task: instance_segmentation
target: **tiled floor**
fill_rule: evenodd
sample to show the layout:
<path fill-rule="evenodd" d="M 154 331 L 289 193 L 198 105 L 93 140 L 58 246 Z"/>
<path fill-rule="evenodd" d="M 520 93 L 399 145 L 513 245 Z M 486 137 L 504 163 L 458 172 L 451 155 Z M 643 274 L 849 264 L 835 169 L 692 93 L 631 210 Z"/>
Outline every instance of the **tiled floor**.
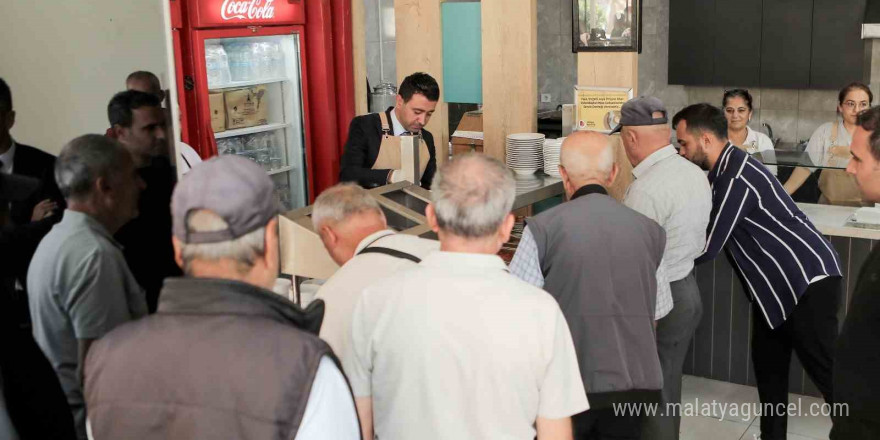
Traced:
<path fill-rule="evenodd" d="M 759 436 L 759 418 L 743 413 L 752 413 L 755 409 L 749 409 L 743 404 L 752 404 L 750 408 L 757 408 L 758 402 L 757 388 L 733 384 L 692 376 L 685 376 L 683 381 L 682 396 L 682 407 L 681 440 L 753 440 Z M 788 440 L 826 440 L 832 425 L 829 417 L 803 415 L 798 417 L 789 417 L 788 426 Z M 797 403 L 799 398 L 804 412 L 808 412 L 811 404 L 821 404 L 823 400 L 812 397 L 790 394 L 789 402 Z M 734 410 L 734 403 L 739 409 Z M 690 414 L 686 411 L 692 407 Z"/>

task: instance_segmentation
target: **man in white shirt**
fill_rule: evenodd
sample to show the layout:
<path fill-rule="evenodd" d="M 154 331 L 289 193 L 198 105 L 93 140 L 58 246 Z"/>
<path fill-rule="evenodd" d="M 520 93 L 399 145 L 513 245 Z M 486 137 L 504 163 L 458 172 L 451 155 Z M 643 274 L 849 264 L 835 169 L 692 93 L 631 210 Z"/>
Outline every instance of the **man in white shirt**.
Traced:
<path fill-rule="evenodd" d="M 682 370 L 690 342 L 702 315 L 702 302 L 694 274 L 694 260 L 701 255 L 706 241 L 705 235 L 712 206 L 711 190 L 701 169 L 678 155 L 676 149 L 669 143 L 670 131 L 666 109 L 659 99 L 652 97 L 639 97 L 624 104 L 621 110 L 621 124 L 612 132 L 620 132 L 626 153 L 634 167 L 632 172 L 634 179 L 624 198 L 624 204 L 654 220 L 665 229 L 667 237 L 662 266 L 669 281 L 673 309 L 664 317 L 658 317 L 657 330 L 657 346 L 664 378 L 663 396 L 665 403 L 680 403 Z M 675 439 L 679 437 L 680 414 L 662 414 L 648 419 L 642 439 Z"/>
<path fill-rule="evenodd" d="M 428 206 L 425 217 L 440 239 L 441 249 L 427 256 L 417 267 L 405 270 L 365 289 L 355 309 L 352 324 L 352 344 L 345 359 L 365 438 L 395 439 L 464 439 L 489 438 L 530 439 L 572 439 L 571 416 L 588 409 L 571 335 L 559 306 L 549 294 L 510 275 L 497 253 L 509 237 L 515 219 L 510 213 L 515 195 L 515 184 L 509 170 L 496 160 L 477 154 L 456 157 L 437 172 L 432 187 L 433 203 Z"/>
<path fill-rule="evenodd" d="M 377 201 L 363 188 L 355 184 L 343 183 L 327 189 L 317 197 L 313 206 L 312 222 L 331 258 L 342 267 L 318 290 L 316 298 L 325 301 L 325 313 L 319 336 L 343 359 L 351 342 L 351 321 L 354 307 L 364 289 L 370 284 L 383 279 L 397 271 L 415 266 L 427 255 L 440 247 L 439 242 L 410 235 L 398 234 L 388 229 L 386 219 Z"/>

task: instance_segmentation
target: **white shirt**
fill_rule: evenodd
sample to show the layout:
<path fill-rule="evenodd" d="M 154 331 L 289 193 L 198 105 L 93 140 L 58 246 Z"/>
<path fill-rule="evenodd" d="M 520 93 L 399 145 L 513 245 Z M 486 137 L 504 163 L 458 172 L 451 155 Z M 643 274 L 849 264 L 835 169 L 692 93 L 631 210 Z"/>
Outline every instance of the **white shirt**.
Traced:
<path fill-rule="evenodd" d="M 633 169 L 634 180 L 628 189 L 623 204 L 658 222 L 666 230 L 667 240 L 662 264 L 670 283 L 679 280 L 687 276 L 694 268 L 694 260 L 703 253 L 712 204 L 712 194 L 706 175 L 700 168 L 678 154 L 671 144 L 656 151 L 646 158 Z"/>
<path fill-rule="evenodd" d="M 398 136 L 407 131 L 402 125 L 397 116 L 394 108 L 389 112 L 391 116 L 392 132 L 393 136 Z"/>
<path fill-rule="evenodd" d="M 202 160 L 198 153 L 189 145 L 179 140 L 176 144 L 178 148 L 178 153 L 180 156 L 179 166 L 181 167 L 181 175 L 186 174 L 194 166 L 202 162 Z"/>
<path fill-rule="evenodd" d="M 534 425 L 538 417 L 553 419 L 565 418 L 589 409 L 568 325 L 557 303 L 549 294 L 510 275 L 505 264 L 498 256 L 437 251 L 429 255 L 416 267 L 399 272 L 365 290 L 355 309 L 352 324 L 352 343 L 345 367 L 356 397 L 372 396 L 375 434 L 381 440 L 486 439 L 533 439 L 536 433 Z"/>
<path fill-rule="evenodd" d="M 339 358 L 343 361 L 351 343 L 351 322 L 354 308 L 364 289 L 374 282 L 382 280 L 400 270 L 417 266 L 413 261 L 382 254 L 372 253 L 356 255 L 368 246 L 378 246 L 401 251 L 422 259 L 430 253 L 439 249 L 439 242 L 404 234 L 398 234 L 390 230 L 383 230 L 370 235 L 361 241 L 355 251 L 355 256 L 338 270 L 322 285 L 315 298 L 325 301 L 325 313 L 319 336 L 330 345 Z"/>
<path fill-rule="evenodd" d="M 10 148 L 4 153 L 0 155 L 0 161 L 2 161 L 2 167 L 0 167 L 0 172 L 7 174 L 13 174 L 14 159 L 16 148 L 16 143 L 12 139 Z"/>
<path fill-rule="evenodd" d="M 754 130 L 750 127 L 746 125 L 747 135 L 743 146 L 748 154 L 752 154 L 767 151 L 774 151 L 774 147 L 771 139 L 762 132 Z M 777 175 L 777 167 L 773 165 L 764 165 L 773 175 Z"/>
<path fill-rule="evenodd" d="M 343 439 L 360 440 L 361 436 L 356 409 L 345 378 L 332 360 L 325 356 L 321 360 L 312 385 L 304 414 L 295 439 L 300 440 L 332 440 Z"/>
<path fill-rule="evenodd" d="M 812 135 L 807 146 L 806 151 L 814 164 L 819 164 L 828 161 L 831 146 L 849 146 L 852 141 L 852 136 L 846 129 L 842 120 L 836 120 L 838 121 L 825 123 L 817 128 Z M 836 140 L 831 139 L 832 131 L 835 124 L 837 124 L 837 136 Z M 816 168 L 809 169 L 814 172 Z"/>

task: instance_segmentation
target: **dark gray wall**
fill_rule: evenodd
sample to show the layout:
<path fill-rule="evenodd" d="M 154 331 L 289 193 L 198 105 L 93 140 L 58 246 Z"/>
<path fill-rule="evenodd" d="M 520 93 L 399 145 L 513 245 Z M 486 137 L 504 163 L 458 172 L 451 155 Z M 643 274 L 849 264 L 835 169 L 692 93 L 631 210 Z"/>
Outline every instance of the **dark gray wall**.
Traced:
<path fill-rule="evenodd" d="M 684 373 L 724 381 L 752 386 L 756 385 L 750 352 L 751 326 L 752 315 L 748 297 L 725 254 L 713 261 L 697 266 L 696 275 L 702 298 L 704 312 L 700 325 L 695 334 L 684 368 Z M 840 299 L 839 321 L 842 326 L 858 273 L 876 242 L 872 240 L 841 237 L 829 237 L 839 254 L 844 268 L 845 288 Z M 796 355 L 793 355 L 790 376 L 790 392 L 821 397 L 817 388 L 805 373 Z"/>

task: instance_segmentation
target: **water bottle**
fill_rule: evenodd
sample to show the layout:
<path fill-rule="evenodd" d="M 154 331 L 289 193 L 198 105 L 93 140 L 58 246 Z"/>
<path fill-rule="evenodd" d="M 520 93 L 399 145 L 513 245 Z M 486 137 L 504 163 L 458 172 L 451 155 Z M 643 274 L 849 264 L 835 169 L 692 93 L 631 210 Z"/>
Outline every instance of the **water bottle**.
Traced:
<path fill-rule="evenodd" d="M 284 54 L 281 47 L 280 43 L 276 42 L 271 43 L 272 53 L 272 63 L 274 75 L 276 77 L 286 77 L 284 58 Z"/>
<path fill-rule="evenodd" d="M 206 65 L 208 88 L 215 87 L 220 83 L 220 70 L 218 64 L 218 58 L 215 46 L 213 45 L 206 45 L 205 52 L 205 61 Z"/>
<path fill-rule="evenodd" d="M 219 84 L 228 84 L 231 80 L 231 76 L 228 57 L 226 52 L 222 45 L 215 45 L 215 50 L 219 71 Z"/>

